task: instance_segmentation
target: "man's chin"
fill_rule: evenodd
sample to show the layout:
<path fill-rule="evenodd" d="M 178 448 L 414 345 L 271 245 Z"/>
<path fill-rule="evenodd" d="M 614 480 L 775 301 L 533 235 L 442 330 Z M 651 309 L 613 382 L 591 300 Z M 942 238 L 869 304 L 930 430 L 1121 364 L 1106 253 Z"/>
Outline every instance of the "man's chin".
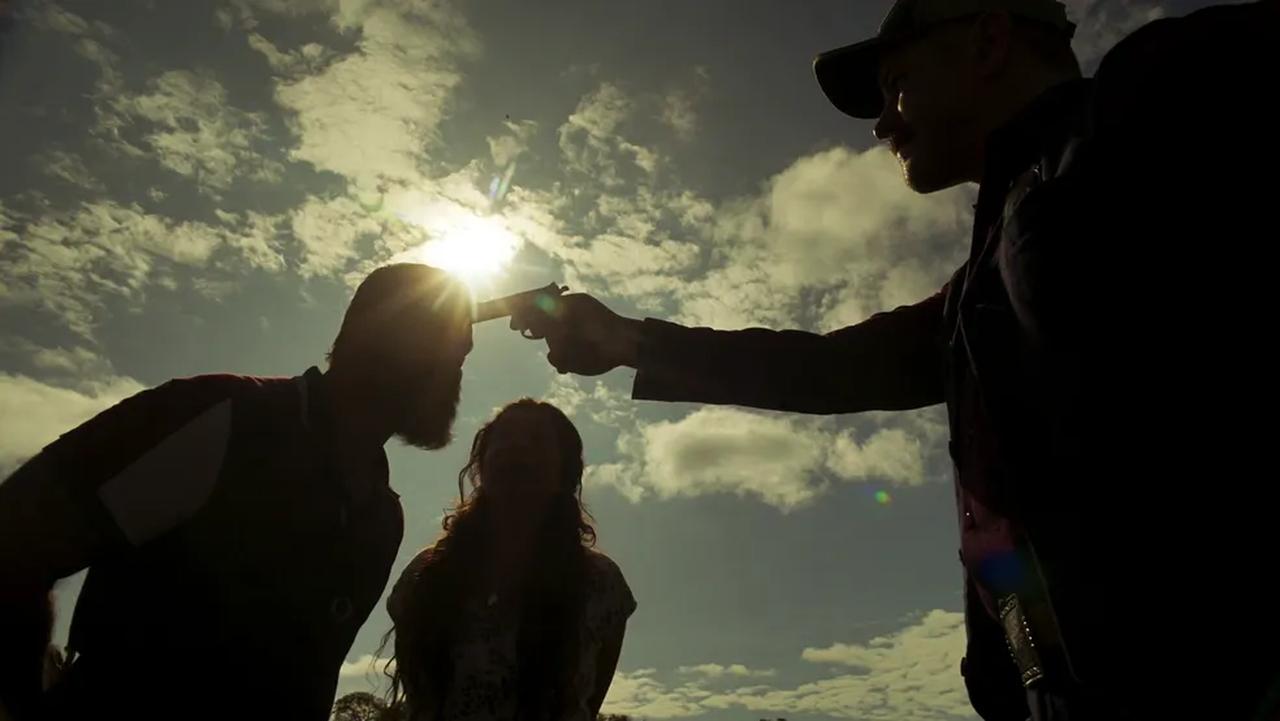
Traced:
<path fill-rule="evenodd" d="M 432 451 L 441 449 L 449 445 L 453 441 L 452 427 L 442 430 L 422 431 L 401 431 L 395 435 L 400 441 L 412 447 L 422 450 Z"/>
<path fill-rule="evenodd" d="M 920 194 L 930 194 L 962 184 L 965 180 L 935 163 L 931 164 L 919 157 L 910 157 L 899 161 L 905 183 L 913 191 Z"/>

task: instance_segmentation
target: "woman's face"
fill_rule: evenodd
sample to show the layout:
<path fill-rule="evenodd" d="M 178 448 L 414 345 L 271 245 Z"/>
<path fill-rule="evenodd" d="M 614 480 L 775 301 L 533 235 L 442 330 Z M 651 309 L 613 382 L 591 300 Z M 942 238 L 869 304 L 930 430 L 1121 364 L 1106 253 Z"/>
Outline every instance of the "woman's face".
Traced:
<path fill-rule="evenodd" d="M 555 428 L 546 412 L 535 407 L 517 406 L 502 413 L 489 429 L 486 448 L 480 460 L 480 477 L 484 491 L 500 511 L 540 514 L 561 490 L 562 457 Z"/>

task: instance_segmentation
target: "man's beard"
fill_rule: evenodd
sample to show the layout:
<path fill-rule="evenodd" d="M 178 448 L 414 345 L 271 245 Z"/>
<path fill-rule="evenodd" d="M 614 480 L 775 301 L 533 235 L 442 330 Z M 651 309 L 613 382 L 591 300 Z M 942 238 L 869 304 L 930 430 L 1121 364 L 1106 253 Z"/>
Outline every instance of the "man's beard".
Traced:
<path fill-rule="evenodd" d="M 437 388 L 432 392 L 409 393 L 401 397 L 401 416 L 397 425 L 396 437 L 406 444 L 424 450 L 438 450 L 448 445 L 453 439 L 452 430 L 460 398 L 460 382 L 451 382 L 447 388 Z"/>

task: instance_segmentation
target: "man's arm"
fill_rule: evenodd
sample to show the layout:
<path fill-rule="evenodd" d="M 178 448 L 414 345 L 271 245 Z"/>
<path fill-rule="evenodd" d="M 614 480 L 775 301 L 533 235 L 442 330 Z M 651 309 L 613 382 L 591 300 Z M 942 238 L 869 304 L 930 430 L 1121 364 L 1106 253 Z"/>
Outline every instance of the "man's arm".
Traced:
<path fill-rule="evenodd" d="M 518 321 L 548 340 L 548 361 L 560 371 L 595 376 L 622 365 L 638 369 L 632 396 L 638 399 L 733 404 L 767 409 L 827 414 L 880 410 L 905 410 L 943 402 L 943 311 L 946 288 L 921 302 L 876 315 L 859 324 L 826 334 L 758 329 L 727 331 L 686 327 L 651 319 L 640 321 L 619 316 L 589 295 L 573 294 L 562 297 L 556 318 L 523 318 Z"/>
<path fill-rule="evenodd" d="M 778 331 L 759 329 L 728 331 L 684 327 L 652 319 L 644 321 L 633 394 L 636 399 L 732 404 L 776 410 L 826 414 L 881 410 L 905 410 L 936 404 L 943 400 L 942 314 L 945 295 L 941 291 L 922 302 L 873 316 L 865 321 L 824 335 L 792 330 Z"/>
<path fill-rule="evenodd" d="M 224 384 L 201 381 L 176 381 L 128 398 L 58 439 L 0 484 L 0 639 L 0 706 L 17 719 L 35 715 L 39 703 L 43 662 L 53 620 L 50 596 L 54 583 L 108 556 L 148 542 L 182 523 L 204 503 L 216 482 L 230 427 L 230 409 Z"/>

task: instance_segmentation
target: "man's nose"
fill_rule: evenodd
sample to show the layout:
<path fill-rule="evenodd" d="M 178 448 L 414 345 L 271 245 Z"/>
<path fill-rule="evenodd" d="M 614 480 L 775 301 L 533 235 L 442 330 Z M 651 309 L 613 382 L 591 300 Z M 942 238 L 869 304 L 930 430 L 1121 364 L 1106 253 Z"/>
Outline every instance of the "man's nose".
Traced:
<path fill-rule="evenodd" d="M 902 119 L 896 106 L 896 102 L 890 102 L 887 98 L 884 107 L 873 129 L 873 133 L 877 140 L 884 142 L 889 140 L 900 131 L 903 125 Z"/>

